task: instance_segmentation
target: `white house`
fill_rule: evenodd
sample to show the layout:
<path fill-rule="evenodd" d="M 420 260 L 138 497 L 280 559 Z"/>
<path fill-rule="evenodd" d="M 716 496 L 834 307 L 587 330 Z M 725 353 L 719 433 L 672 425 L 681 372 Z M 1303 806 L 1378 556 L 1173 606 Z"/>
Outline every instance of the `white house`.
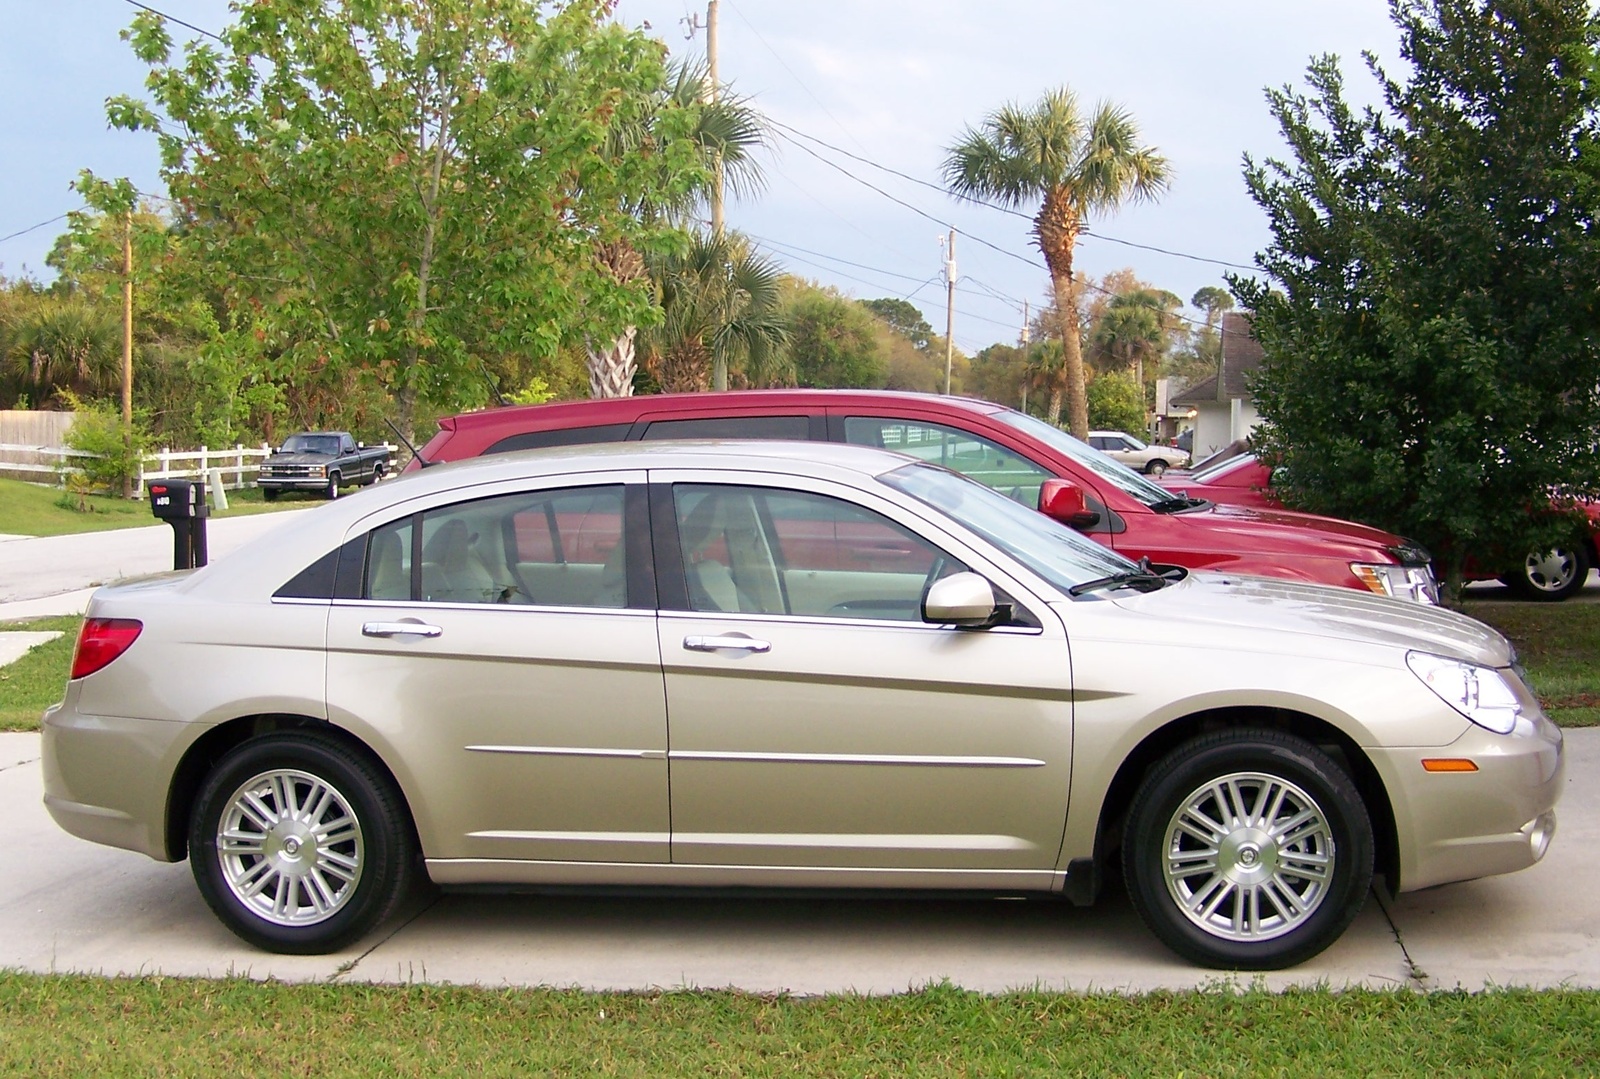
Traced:
<path fill-rule="evenodd" d="M 1188 387 L 1171 399 L 1170 409 L 1196 409 L 1192 458 L 1197 461 L 1236 440 L 1247 437 L 1260 422 L 1248 381 L 1261 364 L 1263 352 L 1252 331 L 1249 317 L 1244 313 L 1226 312 L 1221 323 L 1221 371 Z"/>

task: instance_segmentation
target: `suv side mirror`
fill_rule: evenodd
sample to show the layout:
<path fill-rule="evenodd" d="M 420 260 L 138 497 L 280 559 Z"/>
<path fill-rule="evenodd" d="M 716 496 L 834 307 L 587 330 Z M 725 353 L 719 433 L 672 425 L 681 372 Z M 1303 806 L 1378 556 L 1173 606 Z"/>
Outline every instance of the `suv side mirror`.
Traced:
<path fill-rule="evenodd" d="M 1091 527 L 1100 521 L 1100 513 L 1088 506 L 1083 490 L 1069 481 L 1058 479 L 1046 479 L 1040 487 L 1038 509 L 1047 516 L 1076 529 Z"/>

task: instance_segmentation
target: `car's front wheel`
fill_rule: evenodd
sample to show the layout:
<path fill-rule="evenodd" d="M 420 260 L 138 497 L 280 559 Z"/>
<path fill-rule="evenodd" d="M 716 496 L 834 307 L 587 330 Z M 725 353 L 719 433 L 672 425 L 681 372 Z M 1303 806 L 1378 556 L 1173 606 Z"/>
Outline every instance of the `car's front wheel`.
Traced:
<path fill-rule="evenodd" d="M 1555 548 L 1544 552 L 1535 552 L 1528 555 L 1521 566 L 1503 579 L 1514 590 L 1527 599 L 1552 602 L 1564 600 L 1576 594 L 1585 586 L 1591 567 L 1587 551 L 1581 546 Z"/>
<path fill-rule="evenodd" d="M 1159 457 L 1148 462 L 1145 468 L 1145 472 L 1149 475 L 1154 477 L 1158 477 L 1164 474 L 1168 467 L 1167 463 Z"/>
<path fill-rule="evenodd" d="M 1292 966 L 1320 953 L 1342 934 L 1364 904 L 1373 874 L 1373 831 L 1364 803 L 1347 774 L 1331 757 L 1305 739 L 1278 731 L 1245 729 L 1204 735 L 1177 747 L 1147 773 L 1134 798 L 1123 840 L 1123 869 L 1132 901 L 1149 928 L 1175 952 L 1202 965 L 1235 970 L 1270 970 Z"/>
<path fill-rule="evenodd" d="M 325 493 L 327 499 L 332 500 L 337 498 L 339 494 L 339 486 L 342 478 L 339 473 L 335 472 L 329 475 Z"/>
<path fill-rule="evenodd" d="M 262 497 L 264 501 L 269 502 L 275 501 L 278 497 L 280 491 L 276 488 L 264 488 L 261 488 Z"/>
<path fill-rule="evenodd" d="M 359 939 L 385 918 L 412 885 L 415 861 L 409 819 L 398 791 L 376 766 L 336 740 L 308 732 L 282 732 L 252 738 L 224 756 L 199 790 L 190 820 L 189 853 L 198 888 L 217 916 L 241 938 L 267 951 L 296 954 L 325 954 Z"/>

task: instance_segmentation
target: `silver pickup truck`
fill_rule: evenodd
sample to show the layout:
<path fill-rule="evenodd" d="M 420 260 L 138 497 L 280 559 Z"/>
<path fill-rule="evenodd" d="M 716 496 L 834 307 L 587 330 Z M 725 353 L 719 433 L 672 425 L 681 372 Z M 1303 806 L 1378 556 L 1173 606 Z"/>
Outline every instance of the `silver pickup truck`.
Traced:
<path fill-rule="evenodd" d="M 347 432 L 305 432 L 291 436 L 261 464 L 257 481 L 265 500 L 272 501 L 284 490 L 318 491 L 329 499 L 337 498 L 340 485 L 368 485 L 382 478 L 389 468 L 389 449 L 383 446 L 363 447 Z"/>

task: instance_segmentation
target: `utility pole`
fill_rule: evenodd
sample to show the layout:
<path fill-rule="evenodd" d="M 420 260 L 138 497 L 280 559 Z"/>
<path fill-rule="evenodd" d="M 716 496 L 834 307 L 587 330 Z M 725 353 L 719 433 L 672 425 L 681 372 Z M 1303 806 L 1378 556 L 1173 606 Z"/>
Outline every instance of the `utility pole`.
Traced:
<path fill-rule="evenodd" d="M 1022 382 L 1021 405 L 1021 411 L 1027 413 L 1027 403 L 1028 381 L 1026 373 L 1027 351 L 1031 338 L 1031 331 L 1029 309 L 1029 301 L 1024 299 L 1024 316 L 1021 331 L 1019 337 L 1019 346 L 1023 353 L 1022 358 L 1025 368 Z"/>
<path fill-rule="evenodd" d="M 720 97 L 720 86 L 718 70 L 718 16 L 719 0 L 708 0 L 707 19 L 707 49 L 710 101 L 714 106 Z M 713 186 L 711 194 L 711 210 L 713 234 L 720 240 L 724 231 L 723 203 L 724 187 L 724 164 L 720 150 L 715 155 L 713 163 Z"/>
<path fill-rule="evenodd" d="M 132 209 L 125 212 L 123 244 L 123 334 L 121 409 L 125 446 L 125 458 L 131 458 L 132 444 L 133 321 L 133 269 L 131 240 L 132 222 Z M 124 475 L 123 497 L 133 497 L 133 479 L 131 475 Z"/>
<path fill-rule="evenodd" d="M 944 272 L 947 284 L 947 325 L 944 392 L 945 396 L 951 394 L 951 373 L 953 353 L 954 295 L 957 278 L 957 267 L 955 253 L 955 230 L 951 229 L 948 234 L 948 241 L 941 241 L 945 251 Z"/>

